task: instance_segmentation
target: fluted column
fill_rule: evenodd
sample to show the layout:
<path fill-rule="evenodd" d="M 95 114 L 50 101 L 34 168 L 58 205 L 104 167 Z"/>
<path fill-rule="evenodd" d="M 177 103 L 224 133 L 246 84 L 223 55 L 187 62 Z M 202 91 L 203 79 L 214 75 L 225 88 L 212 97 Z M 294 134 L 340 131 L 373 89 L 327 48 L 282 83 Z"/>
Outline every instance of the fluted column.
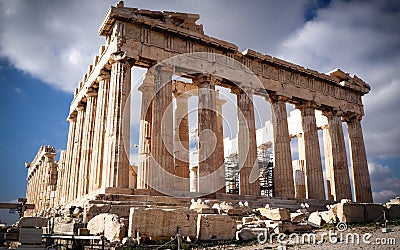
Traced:
<path fill-rule="evenodd" d="M 215 160 L 217 141 L 216 133 L 217 133 L 216 97 L 215 90 L 215 84 L 211 75 L 202 74 L 196 76 L 192 79 L 193 83 L 198 87 L 198 120 L 199 142 L 199 193 L 214 193 L 224 186 L 224 181 L 222 181 L 223 170 L 215 164 Z"/>
<path fill-rule="evenodd" d="M 224 170 L 225 170 L 225 164 L 224 166 L 225 160 L 224 156 L 223 131 L 223 118 L 222 107 L 226 102 L 226 100 L 222 99 L 219 98 L 219 91 L 217 91 L 216 100 L 217 123 L 217 133 L 216 131 L 217 138 L 217 142 L 216 157 L 215 164 Z M 223 175 L 224 180 L 224 184 L 223 188 L 220 189 L 216 192 L 221 193 L 226 193 L 225 180 L 225 172 Z"/>
<path fill-rule="evenodd" d="M 58 162 L 59 174 L 58 173 L 57 186 L 57 197 L 56 202 L 59 204 L 64 204 L 65 202 L 65 200 L 62 195 L 65 191 L 64 191 L 66 187 L 65 184 L 65 179 L 68 178 L 69 173 L 67 172 L 66 165 L 66 155 L 67 151 L 65 150 L 61 150 L 60 154 L 60 158 Z"/>
<path fill-rule="evenodd" d="M 189 153 L 189 138 L 188 115 L 188 100 L 190 96 L 189 94 L 185 93 L 174 92 L 175 102 L 176 100 L 175 111 L 175 121 L 174 144 L 175 168 L 175 190 L 184 191 L 190 192 L 190 186 Z"/>
<path fill-rule="evenodd" d="M 76 128 L 76 122 L 77 120 L 76 113 L 73 113 L 73 114 L 68 120 L 70 124 L 69 128 L 66 153 L 65 160 L 66 176 L 63 180 L 63 185 L 64 187 L 61 195 L 63 198 L 64 202 L 66 202 L 70 200 L 69 194 L 70 194 L 71 189 L 70 182 L 72 178 L 73 178 L 71 169 L 73 156 L 74 139 Z"/>
<path fill-rule="evenodd" d="M 345 121 L 347 122 L 348 129 L 348 133 L 352 171 L 354 198 L 355 202 L 373 202 L 371 187 L 366 154 L 361 123 L 362 115 L 354 115 L 345 117 Z"/>
<path fill-rule="evenodd" d="M 105 152 L 104 151 L 105 137 L 107 118 L 107 113 L 110 85 L 110 76 L 109 72 L 104 71 L 101 75 L 97 77 L 98 85 L 98 93 L 96 109 L 96 114 L 94 126 L 94 135 L 92 156 L 91 163 L 91 175 L 93 179 L 90 191 L 96 190 L 102 187 L 104 159 Z"/>
<path fill-rule="evenodd" d="M 305 156 L 305 168 L 306 182 L 307 198 L 314 199 L 325 200 L 325 194 L 323 176 L 319 143 L 318 137 L 318 133 L 316 124 L 315 111 L 315 105 L 309 102 L 304 104 L 296 106 L 300 109 L 302 117 L 302 124 L 304 140 Z"/>
<path fill-rule="evenodd" d="M 129 101 L 131 86 L 131 67 L 130 63 L 119 55 L 112 55 L 110 86 L 107 113 L 104 159 L 103 166 L 103 187 L 129 188 L 129 165 L 130 137 L 130 101 Z"/>
<path fill-rule="evenodd" d="M 142 99 L 141 108 L 139 140 L 139 150 L 138 159 L 139 163 L 137 177 L 137 189 L 148 189 L 152 187 L 150 187 L 151 175 L 151 163 L 150 159 L 151 155 L 151 147 L 152 125 L 152 99 L 154 95 L 154 76 L 148 72 L 144 80 L 142 85 L 137 89 L 142 92 Z"/>
<path fill-rule="evenodd" d="M 254 112 L 253 93 L 251 89 L 235 88 L 231 91 L 237 95 L 238 119 L 238 148 L 239 170 L 239 194 L 250 195 L 260 195 L 259 170 L 257 155 L 257 151 L 256 134 Z"/>
<path fill-rule="evenodd" d="M 86 107 L 86 111 L 84 123 L 83 141 L 82 144 L 80 164 L 80 181 L 78 189 L 79 189 L 78 193 L 78 197 L 81 197 L 88 193 L 91 174 L 90 169 L 91 164 L 94 133 L 95 124 L 94 123 L 96 115 L 97 93 L 95 89 L 89 88 L 86 94 L 86 98 L 87 102 Z"/>
<path fill-rule="evenodd" d="M 270 95 L 272 115 L 274 142 L 274 180 L 275 196 L 280 197 L 295 198 L 295 193 L 293 175 L 292 157 L 291 156 L 290 140 L 288 128 L 286 105 L 287 98 L 282 96 Z"/>
<path fill-rule="evenodd" d="M 341 114 L 337 112 L 324 112 L 323 114 L 328 118 L 328 126 L 323 126 L 324 144 L 325 160 L 326 176 L 328 188 L 328 199 L 332 199 L 339 202 L 342 199 L 352 199 L 349 174 L 347 160 L 346 150 L 343 133 L 341 117 Z"/>
<path fill-rule="evenodd" d="M 82 144 L 83 132 L 84 128 L 85 110 L 85 105 L 81 105 L 76 108 L 77 112 L 77 117 L 75 133 L 74 138 L 74 142 L 72 158 L 71 169 L 71 177 L 72 177 L 70 181 L 70 198 L 69 200 L 71 201 L 77 198 L 78 190 L 78 186 L 81 180 L 80 179 L 79 172 L 80 165 L 79 167 L 80 161 Z"/>
<path fill-rule="evenodd" d="M 151 187 L 161 192 L 173 190 L 174 184 L 174 168 L 173 145 L 173 126 L 172 93 L 172 83 L 173 69 L 165 66 L 158 66 L 153 70 L 155 79 L 154 86 L 154 98 L 152 104 L 152 123 L 151 146 L 151 154 L 153 159 L 151 169 Z"/>

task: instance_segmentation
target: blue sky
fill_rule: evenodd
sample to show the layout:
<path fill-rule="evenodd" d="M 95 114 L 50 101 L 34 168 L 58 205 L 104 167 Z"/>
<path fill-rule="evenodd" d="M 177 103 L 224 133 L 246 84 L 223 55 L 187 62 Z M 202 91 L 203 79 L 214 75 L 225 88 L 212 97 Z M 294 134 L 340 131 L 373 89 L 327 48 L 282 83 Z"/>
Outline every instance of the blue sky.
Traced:
<path fill-rule="evenodd" d="M 371 93 L 364 97 L 365 116 L 362 122 L 375 200 L 381 202 L 400 195 L 400 116 L 398 110 L 400 103 L 400 34 L 398 27 L 400 20 L 400 1 L 318 1 L 310 0 L 288 1 L 179 1 L 138 1 L 125 1 L 125 6 L 136 7 L 154 10 L 167 10 L 198 13 L 206 34 L 237 44 L 242 51 L 248 48 L 324 72 L 337 68 L 359 76 L 371 85 Z M 118 1 L 96 1 L 92 0 L 52 1 L 0 0 L 0 112 L 2 119 L 0 126 L 0 167 L 2 174 L 0 178 L 0 201 L 10 201 L 25 195 L 26 173 L 24 162 L 32 160 L 41 145 L 53 145 L 59 150 L 66 147 L 68 125 L 65 121 L 74 90 L 104 40 L 97 35 L 97 30 L 109 6 Z M 132 122 L 133 144 L 137 141 L 137 122 Z M 133 82 L 138 80 L 144 71 L 134 70 Z"/>

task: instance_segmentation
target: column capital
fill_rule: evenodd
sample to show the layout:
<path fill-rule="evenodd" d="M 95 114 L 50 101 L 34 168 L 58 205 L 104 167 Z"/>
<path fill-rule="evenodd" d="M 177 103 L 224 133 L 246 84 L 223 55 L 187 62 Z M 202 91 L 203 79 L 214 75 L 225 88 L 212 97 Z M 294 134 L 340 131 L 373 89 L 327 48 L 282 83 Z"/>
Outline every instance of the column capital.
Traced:
<path fill-rule="evenodd" d="M 76 109 L 79 113 L 79 111 L 84 111 L 85 109 L 85 105 L 83 104 L 81 104 L 77 106 Z"/>
<path fill-rule="evenodd" d="M 352 113 L 346 113 L 342 115 L 342 120 L 346 122 L 349 122 L 355 120 L 361 121 L 363 116 L 362 114 Z"/>
<path fill-rule="evenodd" d="M 313 101 L 303 101 L 297 104 L 295 104 L 295 108 L 300 110 L 308 108 L 312 108 L 315 109 L 319 106 Z"/>
<path fill-rule="evenodd" d="M 328 110 L 324 110 L 323 109 L 322 114 L 328 118 L 330 118 L 334 116 L 341 117 L 343 114 L 344 113 L 340 110 L 335 109 L 332 109 Z"/>
<path fill-rule="evenodd" d="M 88 98 L 95 97 L 98 95 L 98 94 L 96 90 L 92 88 L 89 88 L 85 96 Z"/>
<path fill-rule="evenodd" d="M 212 75 L 210 74 L 197 74 L 193 76 L 192 79 L 193 82 L 196 83 L 211 82 L 212 80 Z"/>
<path fill-rule="evenodd" d="M 101 70 L 100 74 L 97 76 L 96 80 L 99 82 L 106 80 L 110 80 L 110 73 L 106 71 L 102 70 Z"/>
<path fill-rule="evenodd" d="M 276 93 L 272 93 L 268 94 L 269 98 L 272 102 L 276 102 L 280 101 L 283 102 L 287 102 L 289 98 L 290 97 L 288 97 L 281 95 L 280 95 Z"/>
<path fill-rule="evenodd" d="M 144 83 L 138 87 L 138 90 L 142 92 L 143 93 L 153 93 L 154 89 L 154 85 L 148 84 L 149 83 Z"/>
<path fill-rule="evenodd" d="M 110 54 L 109 63 L 112 64 L 117 62 L 125 64 L 130 67 L 131 66 L 133 65 L 132 60 L 136 60 L 133 58 L 131 58 L 127 56 L 125 52 L 121 51 Z"/>

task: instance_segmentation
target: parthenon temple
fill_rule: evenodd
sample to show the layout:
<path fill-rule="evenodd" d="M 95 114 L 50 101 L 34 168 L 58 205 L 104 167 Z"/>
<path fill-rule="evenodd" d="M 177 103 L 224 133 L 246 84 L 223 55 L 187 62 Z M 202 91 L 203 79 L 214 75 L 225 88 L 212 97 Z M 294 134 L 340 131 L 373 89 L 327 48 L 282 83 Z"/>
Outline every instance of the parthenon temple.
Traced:
<path fill-rule="evenodd" d="M 172 197 L 189 200 L 194 197 L 208 197 L 219 199 L 262 197 L 258 151 L 264 146 L 272 150 L 273 180 L 271 198 L 288 199 L 306 199 L 319 201 L 348 199 L 358 202 L 373 202 L 361 122 L 363 111 L 362 96 L 370 91 L 369 85 L 359 78 L 337 69 L 325 74 L 267 55 L 249 49 L 241 53 L 236 45 L 205 35 L 201 24 L 197 24 L 200 15 L 162 11 L 152 11 L 126 7 L 121 2 L 109 9 L 99 29 L 99 35 L 105 37 L 105 45 L 101 47 L 75 91 L 68 116 L 69 129 L 66 149 L 61 151 L 57 162 L 55 147 L 42 146 L 33 161 L 26 164 L 28 171 L 27 201 L 36 205 L 35 210 L 27 210 L 28 214 L 38 214 L 50 207 L 82 204 L 108 197 L 128 197 L 132 200 L 148 197 Z M 222 109 L 225 101 L 217 90 L 218 86 L 228 89 L 236 97 L 238 132 L 235 138 L 224 138 L 224 119 Z M 130 145 L 131 112 L 140 112 L 138 167 L 130 164 Z M 198 100 L 197 116 L 198 144 L 196 152 L 190 152 L 189 139 L 188 100 L 193 97 Z M 253 96 L 265 98 L 265 107 L 270 106 L 272 115 L 263 128 L 256 128 Z M 237 192 L 230 193 L 226 180 L 228 157 L 233 154 L 237 155 Z M 148 68 L 141 87 L 133 89 L 131 83 L 131 67 Z M 131 106 L 131 91 L 141 91 L 141 106 Z M 291 138 L 297 138 L 299 159 L 292 159 Z M 325 169 L 319 146 L 323 146 Z M 323 140 L 319 140 L 318 129 L 323 131 Z M 293 104 L 294 111 L 287 110 L 287 104 Z M 343 130 L 343 122 L 348 128 Z"/>

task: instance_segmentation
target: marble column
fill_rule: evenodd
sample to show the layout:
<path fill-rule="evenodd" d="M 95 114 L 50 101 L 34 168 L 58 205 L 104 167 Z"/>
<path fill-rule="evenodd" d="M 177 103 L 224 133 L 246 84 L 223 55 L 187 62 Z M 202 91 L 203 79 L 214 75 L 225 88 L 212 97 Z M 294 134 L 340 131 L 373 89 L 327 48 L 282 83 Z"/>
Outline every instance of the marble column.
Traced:
<path fill-rule="evenodd" d="M 188 100 L 190 96 L 189 94 L 185 93 L 174 92 L 175 101 L 175 120 L 174 145 L 175 167 L 175 190 L 190 192 L 190 188 L 189 151 L 189 138 L 188 115 Z"/>
<path fill-rule="evenodd" d="M 343 133 L 341 117 L 340 113 L 336 112 L 324 112 L 323 114 L 327 117 L 328 125 L 323 127 L 325 160 L 326 176 L 328 191 L 328 199 L 338 201 L 342 199 L 352 199 L 348 167 L 345 143 Z"/>
<path fill-rule="evenodd" d="M 102 187 L 129 188 L 129 174 L 130 130 L 130 103 L 131 79 L 131 64 L 126 60 L 117 54 L 111 56 L 111 70 L 110 87 L 108 99 L 105 142 L 103 169 L 103 175 L 102 179 L 103 183 Z"/>
<path fill-rule="evenodd" d="M 152 73 L 155 79 L 154 84 L 154 98 L 152 104 L 152 121 L 151 144 L 151 154 L 152 158 L 151 169 L 151 188 L 161 192 L 168 192 L 173 190 L 174 186 L 174 174 L 173 139 L 173 120 L 172 97 L 172 83 L 173 69 L 165 66 L 156 66 Z"/>
<path fill-rule="evenodd" d="M 87 102 L 86 107 L 86 112 L 84 122 L 84 127 L 82 147 L 81 151 L 80 168 L 80 181 L 78 189 L 79 189 L 78 196 L 81 197 L 89 192 L 89 188 L 90 180 L 92 173 L 90 170 L 92 157 L 92 152 L 94 140 L 94 133 L 96 113 L 97 95 L 98 97 L 97 91 L 92 88 L 89 88 L 86 94 L 86 98 Z"/>
<path fill-rule="evenodd" d="M 260 195 L 259 170 L 257 151 L 256 134 L 254 113 L 253 92 L 251 89 L 245 89 L 236 87 L 231 91 L 237 95 L 238 119 L 238 149 L 239 171 L 239 194 L 246 195 Z"/>
<path fill-rule="evenodd" d="M 270 95 L 271 106 L 274 141 L 274 178 L 275 196 L 278 197 L 295 198 L 295 192 L 293 174 L 293 170 L 289 135 L 288 126 L 286 104 L 287 98 L 283 96 Z"/>
<path fill-rule="evenodd" d="M 70 193 L 69 192 L 70 201 L 75 200 L 78 196 L 78 186 L 81 180 L 80 179 L 81 177 L 79 176 L 80 168 L 79 164 L 80 164 L 81 153 L 84 125 L 85 113 L 85 105 L 81 104 L 76 108 L 77 112 L 77 117 L 75 133 L 74 138 L 74 144 L 73 148 L 71 168 Z"/>
<path fill-rule="evenodd" d="M 216 134 L 217 130 L 216 100 L 215 87 L 215 83 L 211 75 L 205 74 L 201 74 L 196 76 L 192 79 L 193 83 L 198 87 L 198 116 L 199 150 L 199 193 L 213 193 L 225 186 L 224 181 L 222 181 L 220 168 L 215 163 L 215 156 L 217 148 L 217 138 Z"/>
<path fill-rule="evenodd" d="M 304 140 L 305 156 L 305 169 L 306 181 L 307 199 L 314 199 L 325 200 L 325 193 L 323 177 L 323 172 L 322 168 L 320 151 L 317 128 L 316 124 L 315 111 L 316 106 L 312 103 L 308 102 L 297 106 L 298 109 L 300 109 L 302 118 L 302 124 Z"/>
<path fill-rule="evenodd" d="M 345 116 L 344 119 L 347 123 L 348 129 L 348 135 L 350 151 L 350 155 L 352 168 L 353 187 L 354 193 L 354 202 L 373 202 L 371 187 L 366 154 L 361 123 L 362 115 Z"/>
<path fill-rule="evenodd" d="M 152 101 L 154 94 L 154 76 L 147 72 L 146 76 L 143 81 L 143 84 L 137 89 L 142 92 L 141 110 L 140 125 L 139 150 L 138 159 L 139 163 L 137 177 L 137 189 L 150 189 L 151 173 L 151 163 L 150 159 L 151 155 L 151 147 L 152 125 Z"/>
<path fill-rule="evenodd" d="M 110 85 L 110 73 L 103 71 L 102 74 L 97 77 L 98 85 L 98 95 L 97 99 L 94 135 L 92 156 L 91 163 L 91 173 L 93 180 L 91 183 L 91 191 L 97 190 L 102 187 L 103 177 L 103 168 L 104 164 L 103 159 L 105 154 L 104 149 L 107 118 L 107 113 Z"/>
<path fill-rule="evenodd" d="M 69 195 L 71 191 L 70 181 L 73 177 L 71 173 L 72 171 L 72 167 L 71 169 L 73 156 L 74 138 L 75 134 L 77 117 L 76 116 L 76 112 L 74 112 L 70 117 L 68 120 L 70 124 L 69 128 L 66 153 L 65 160 L 66 176 L 63 180 L 63 187 L 64 185 L 63 191 L 61 195 L 64 199 L 65 203 L 66 202 L 70 201 L 70 197 Z"/>
<path fill-rule="evenodd" d="M 217 139 L 217 148 L 215 164 L 224 170 L 223 176 L 224 180 L 224 184 L 223 188 L 220 189 L 216 192 L 221 193 L 226 193 L 225 178 L 225 160 L 224 156 L 223 129 L 223 117 L 222 108 L 223 106 L 226 102 L 226 100 L 222 99 L 219 98 L 219 91 L 217 91 L 216 100 L 217 123 L 217 133 L 216 131 Z"/>
<path fill-rule="evenodd" d="M 57 198 L 56 200 L 57 204 L 65 204 L 65 200 L 63 196 L 61 195 L 63 194 L 66 187 L 64 186 L 65 184 L 65 179 L 68 178 L 69 178 L 68 174 L 66 167 L 66 155 L 67 151 L 65 150 L 61 150 L 60 154 L 60 158 L 58 162 L 58 166 L 59 170 L 57 182 Z"/>

